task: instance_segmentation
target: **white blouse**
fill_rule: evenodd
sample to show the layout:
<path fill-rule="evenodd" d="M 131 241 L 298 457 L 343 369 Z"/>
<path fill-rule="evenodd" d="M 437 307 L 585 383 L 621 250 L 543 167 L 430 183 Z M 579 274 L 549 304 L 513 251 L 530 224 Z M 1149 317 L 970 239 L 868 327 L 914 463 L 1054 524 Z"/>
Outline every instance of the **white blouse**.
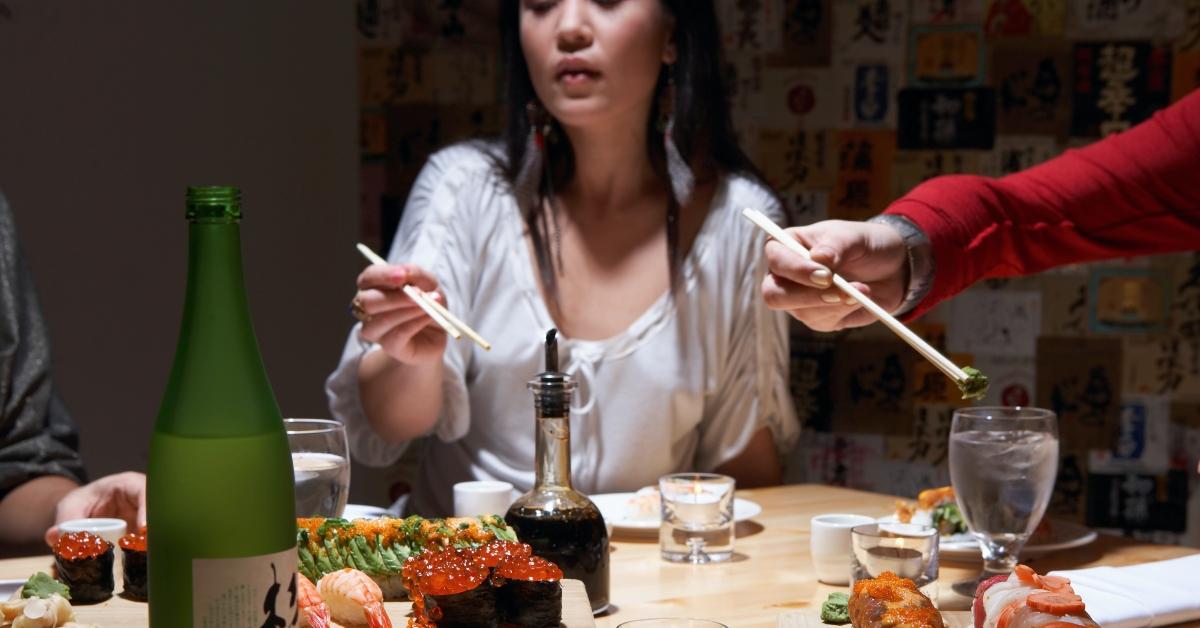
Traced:
<path fill-rule="evenodd" d="M 787 384 L 789 351 L 786 315 L 767 310 L 760 295 L 764 236 L 739 213 L 744 206 L 758 208 L 779 221 L 782 213 L 768 190 L 741 175 L 721 180 L 706 219 L 681 267 L 683 281 L 675 300 L 664 294 L 625 331 L 604 341 L 559 337 L 560 368 L 579 382 L 570 420 L 573 487 L 588 494 L 633 490 L 655 483 L 662 474 L 687 470 L 710 471 L 738 454 L 757 430 L 768 425 L 780 450 L 789 452 L 799 432 Z M 480 143 L 455 145 L 432 155 L 413 186 L 388 261 L 417 264 L 436 276 L 452 310 L 494 345 L 488 352 L 468 340 L 451 341 L 444 355 L 443 404 L 406 509 L 424 515 L 452 514 L 452 484 L 466 480 L 502 480 L 529 491 L 535 478 L 534 407 L 526 383 L 542 370 L 545 331 L 555 326 L 542 297 L 525 237 L 525 223 L 514 199 Z M 408 445 L 385 442 L 370 428 L 361 405 L 357 377 L 361 356 L 379 347 L 360 341 L 357 324 L 351 331 L 339 365 L 326 382 L 332 411 L 346 426 L 352 455 L 369 466 L 393 465 Z"/>

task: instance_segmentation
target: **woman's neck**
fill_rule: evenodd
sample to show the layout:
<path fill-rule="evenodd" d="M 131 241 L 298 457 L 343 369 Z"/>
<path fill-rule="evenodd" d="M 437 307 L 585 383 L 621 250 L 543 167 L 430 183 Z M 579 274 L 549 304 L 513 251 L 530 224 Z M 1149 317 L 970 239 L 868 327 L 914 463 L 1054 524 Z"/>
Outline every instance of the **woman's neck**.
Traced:
<path fill-rule="evenodd" d="M 624 123 L 591 127 L 577 127 L 565 129 L 573 150 L 575 167 L 572 179 L 559 195 L 571 210 L 604 213 L 634 210 L 641 204 L 636 201 L 662 192 L 663 184 L 652 166 L 647 150 L 647 130 L 644 116 Z"/>

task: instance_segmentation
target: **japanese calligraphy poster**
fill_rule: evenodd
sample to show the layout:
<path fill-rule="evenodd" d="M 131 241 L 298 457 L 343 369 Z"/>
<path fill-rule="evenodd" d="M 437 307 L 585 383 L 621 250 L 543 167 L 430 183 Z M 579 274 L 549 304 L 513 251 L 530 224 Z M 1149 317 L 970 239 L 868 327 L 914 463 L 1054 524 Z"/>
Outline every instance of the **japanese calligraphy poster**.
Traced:
<path fill-rule="evenodd" d="M 908 0 L 840 0 L 833 3 L 833 58 L 835 64 L 847 61 L 890 59 L 902 59 L 904 54 L 908 24 Z"/>
<path fill-rule="evenodd" d="M 892 170 L 893 184 L 893 196 L 899 198 L 921 183 L 934 177 L 949 174 L 979 173 L 979 151 L 954 151 L 946 150 L 944 151 L 898 151 Z"/>
<path fill-rule="evenodd" d="M 895 150 L 895 133 L 890 131 L 856 131 L 839 131 L 836 135 L 837 180 L 830 205 L 830 217 L 852 220 L 864 219 L 882 211 L 891 200 L 891 167 Z"/>
<path fill-rule="evenodd" d="M 782 57 L 792 64 L 802 66 L 827 67 L 831 61 L 832 25 L 832 0 L 783 0 L 782 48 Z"/>
<path fill-rule="evenodd" d="M 1188 493 L 1188 477 L 1186 472 L 1178 471 L 1160 475 L 1145 473 L 1092 473 L 1088 476 L 1087 525 L 1119 530 L 1154 530 L 1180 532 L 1185 531 Z"/>
<path fill-rule="evenodd" d="M 1068 0 L 989 0 L 984 21 L 984 29 L 989 37 L 998 38 L 1018 36 L 1043 35 L 1063 35 L 1065 28 Z"/>
<path fill-rule="evenodd" d="M 914 407 L 914 415 L 910 434 L 902 436 L 888 436 L 886 440 L 887 458 L 914 463 L 922 463 L 935 467 L 944 467 L 947 461 L 951 423 L 954 411 L 961 404 L 933 403 L 916 403 Z"/>
<path fill-rule="evenodd" d="M 757 133 L 757 156 L 764 175 L 773 188 L 780 190 L 830 190 L 837 180 L 838 164 L 835 152 L 836 135 L 833 131 L 796 129 L 788 131 L 782 130 L 763 130 Z"/>
<path fill-rule="evenodd" d="M 997 132 L 1003 134 L 1025 134 L 1052 135 L 1064 140 L 1070 128 L 1072 62 L 1070 45 L 1060 39 L 1039 38 L 999 39 L 990 43 L 991 79 L 997 90 Z"/>
<path fill-rule="evenodd" d="M 1095 137 L 1125 130 L 1147 118 L 1154 111 L 1167 105 L 1170 98 L 1169 90 L 1171 51 L 1167 46 L 1155 45 L 1145 42 L 1076 43 L 1074 56 L 1072 136 Z"/>
<path fill-rule="evenodd" d="M 1167 276 L 1153 268 L 1096 267 L 1092 270 L 1089 283 L 1089 329 L 1096 332 L 1120 332 L 1149 333 L 1164 329 L 1170 305 L 1171 287 Z"/>
<path fill-rule="evenodd" d="M 980 355 L 1019 356 L 1034 356 L 1036 348 L 1036 341 L 1041 324 L 1041 293 L 972 289 L 957 296 L 950 304 L 950 318 L 947 335 L 947 347 L 951 351 Z"/>
<path fill-rule="evenodd" d="M 829 129 L 838 127 L 840 112 L 839 94 L 827 87 L 835 81 L 835 76 L 829 68 L 768 67 L 763 70 L 763 83 L 752 104 L 759 128 L 784 130 L 801 129 Z"/>
<path fill-rule="evenodd" d="M 434 102 L 448 104 L 493 105 L 498 101 L 500 85 L 498 59 L 489 49 L 460 47 L 432 52 L 427 57 L 427 67 L 431 76 L 433 98 Z"/>
<path fill-rule="evenodd" d="M 775 52 L 781 48 L 784 22 L 784 0 L 753 0 L 746 2 L 719 2 L 715 4 L 720 24 L 724 49 L 731 53 L 752 53 Z"/>
<path fill-rule="evenodd" d="M 1169 397 L 1161 395 L 1125 394 L 1122 401 L 1118 436 L 1113 448 L 1104 450 L 1093 450 L 1089 456 L 1089 470 L 1094 473 L 1139 472 L 1159 474 L 1169 471 L 1171 458 L 1170 419 L 1171 405 Z"/>
<path fill-rule="evenodd" d="M 1067 336 L 1082 335 L 1087 332 L 1088 314 L 1088 277 L 1086 273 L 1070 273 L 1060 272 L 1052 274 L 1044 274 L 1038 277 L 1043 297 L 1042 310 L 1042 325 L 1041 336 Z"/>
<path fill-rule="evenodd" d="M 1058 418 L 1060 440 L 1081 451 L 1112 448 L 1118 435 L 1120 411 L 1122 372 L 1122 344 L 1120 339 L 1106 338 L 1039 337 L 1037 345 L 1037 392 L 1036 405 L 1054 410 Z"/>
<path fill-rule="evenodd" d="M 875 461 L 883 459 L 885 452 L 884 436 L 880 435 L 856 433 L 826 433 L 805 431 L 801 436 L 801 442 L 788 461 L 786 481 L 819 483 L 850 488 L 862 488 L 873 486 L 872 469 L 877 468 Z"/>
<path fill-rule="evenodd" d="M 828 219 L 829 192 L 819 190 L 785 189 L 778 192 L 784 204 L 784 210 L 787 217 L 788 226 L 802 226 Z"/>
<path fill-rule="evenodd" d="M 985 0 L 913 0 L 911 10 L 911 23 L 916 24 L 963 24 L 970 23 L 977 24 L 983 21 L 985 7 Z"/>
<path fill-rule="evenodd" d="M 1183 0 L 1183 14 L 1181 32 L 1176 43 L 1176 52 L 1187 52 L 1200 50 L 1200 0 Z"/>
<path fill-rule="evenodd" d="M 995 91 L 989 88 L 955 88 L 921 89 L 910 88 L 901 90 L 899 97 L 898 147 L 902 149 L 992 149 L 995 137 Z"/>
<path fill-rule="evenodd" d="M 360 112 L 360 155 L 365 158 L 386 156 L 388 147 L 388 140 L 386 120 L 386 115 L 382 109 L 373 109 Z"/>
<path fill-rule="evenodd" d="M 1110 39 L 1114 38 L 1149 39 L 1169 35 L 1183 23 L 1179 3 L 1171 0 L 1078 0 L 1068 3 L 1067 36 L 1076 39 Z"/>
<path fill-rule="evenodd" d="M 913 353 L 911 348 L 899 340 L 861 341 L 842 342 L 834 356 L 832 380 L 833 428 L 835 432 L 860 432 L 906 436 L 910 434 L 913 417 Z"/>
<path fill-rule="evenodd" d="M 831 371 L 835 347 L 833 341 L 828 337 L 808 337 L 801 331 L 795 330 L 792 334 L 790 346 L 789 383 L 797 416 L 805 430 L 813 430 L 827 432 L 832 430 L 832 405 L 829 387 L 826 380 Z"/>
<path fill-rule="evenodd" d="M 1034 135 L 998 135 L 993 149 L 980 157 L 979 172 L 987 176 L 998 177 L 1018 172 L 1051 159 L 1059 153 L 1058 146 L 1055 137 Z"/>
<path fill-rule="evenodd" d="M 902 79 L 900 64 L 882 61 L 870 62 L 849 62 L 835 69 L 835 76 L 842 80 L 841 117 L 837 126 L 855 128 L 895 128 L 897 121 L 897 96 Z"/>
<path fill-rule="evenodd" d="M 983 33 L 978 25 L 958 25 L 933 27 L 913 27 L 910 31 L 909 62 L 909 85 L 930 87 L 943 86 L 976 86 L 982 81 L 985 68 L 985 49 Z"/>
<path fill-rule="evenodd" d="M 1083 524 L 1086 519 L 1088 480 L 1087 469 L 1088 458 L 1086 450 L 1073 449 L 1077 446 L 1064 438 L 1060 430 L 1060 457 L 1055 484 L 1045 516 Z"/>
<path fill-rule="evenodd" d="M 498 43 L 499 36 L 495 26 L 498 15 L 498 4 L 492 0 L 358 0 L 356 4 L 357 31 L 361 42 L 375 44 L 402 45 L 408 48 L 428 48 L 442 42 Z"/>
<path fill-rule="evenodd" d="M 359 50 L 359 75 L 360 103 L 364 106 L 379 106 L 385 104 L 418 104 L 434 102 L 434 79 L 427 65 L 426 54 L 399 48 L 386 48 L 364 47 Z"/>

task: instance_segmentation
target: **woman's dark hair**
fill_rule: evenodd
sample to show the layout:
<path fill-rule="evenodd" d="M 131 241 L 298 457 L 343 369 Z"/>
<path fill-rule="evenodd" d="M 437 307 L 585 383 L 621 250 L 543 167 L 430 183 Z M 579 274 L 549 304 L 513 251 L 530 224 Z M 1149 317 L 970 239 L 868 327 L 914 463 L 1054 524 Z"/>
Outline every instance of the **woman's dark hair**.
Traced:
<path fill-rule="evenodd" d="M 738 145 L 729 111 L 729 97 L 724 80 L 719 29 L 713 0 L 659 0 L 674 19 L 674 40 L 677 50 L 677 59 L 670 69 L 674 83 L 672 136 L 683 158 L 692 168 L 699 182 L 729 173 L 743 173 L 762 180 L 756 168 Z M 498 165 L 509 185 L 516 184 L 525 160 L 532 123 L 526 105 L 537 100 L 520 41 L 520 0 L 501 0 L 500 20 L 502 55 L 504 66 L 504 101 L 507 107 L 507 118 Z M 539 186 L 535 202 L 521 208 L 532 237 L 543 284 L 552 300 L 557 298 L 550 226 L 543 209 L 552 190 L 563 188 L 575 174 L 576 162 L 571 147 L 558 123 L 552 120 L 551 141 L 545 143 L 548 166 Z M 671 190 L 661 132 L 658 126 L 663 92 L 668 84 L 668 68 L 660 73 L 647 126 L 647 150 L 654 168 Z M 672 199 L 666 214 L 672 281 L 673 286 L 679 264 L 677 207 Z"/>

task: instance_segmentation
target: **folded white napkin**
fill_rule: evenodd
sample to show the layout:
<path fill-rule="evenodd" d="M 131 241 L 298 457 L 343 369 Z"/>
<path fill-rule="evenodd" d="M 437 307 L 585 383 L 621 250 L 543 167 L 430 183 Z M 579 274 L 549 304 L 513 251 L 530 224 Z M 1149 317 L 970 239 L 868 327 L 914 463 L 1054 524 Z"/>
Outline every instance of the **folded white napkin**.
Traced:
<path fill-rule="evenodd" d="M 1052 574 L 1069 578 L 1074 589 L 1083 599 L 1089 614 L 1104 628 L 1141 628 L 1173 624 L 1200 618 L 1200 554 L 1181 558 L 1124 567 L 1099 567 L 1086 569 L 1051 572 Z"/>

